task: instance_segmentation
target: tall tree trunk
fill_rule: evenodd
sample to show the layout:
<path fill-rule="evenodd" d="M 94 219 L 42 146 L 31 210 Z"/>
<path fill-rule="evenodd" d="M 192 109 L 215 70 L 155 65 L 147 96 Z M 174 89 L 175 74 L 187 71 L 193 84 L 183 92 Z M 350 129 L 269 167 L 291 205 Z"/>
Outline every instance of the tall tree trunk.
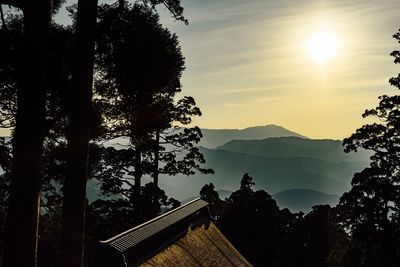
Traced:
<path fill-rule="evenodd" d="M 20 80 L 20 86 L 17 92 L 17 104 L 16 125 L 13 142 L 13 156 L 12 177 L 5 238 L 4 267 L 18 266 L 30 267 L 37 265 L 37 249 L 40 200 L 40 193 L 44 131 L 45 96 L 47 87 L 48 40 L 50 16 L 50 0 L 41 0 L 39 1 L 26 1 L 23 8 L 24 20 L 24 60 Z"/>
<path fill-rule="evenodd" d="M 68 135 L 68 152 L 66 177 L 63 190 L 62 224 L 61 235 L 61 256 L 59 266 L 79 267 L 83 266 L 84 242 L 85 210 L 86 204 L 86 189 L 87 175 L 88 153 L 90 115 L 91 111 L 94 56 L 94 46 L 96 25 L 97 9 L 97 0 L 79 0 L 78 5 L 76 43 L 76 47 L 74 56 L 73 77 L 73 89 L 71 90 L 69 122 Z"/>
<path fill-rule="evenodd" d="M 134 213 L 134 220 L 136 223 L 140 223 L 142 219 L 142 212 L 141 191 L 141 182 L 142 174 L 141 149 L 139 144 L 135 148 L 135 152 L 134 167 L 135 171 L 134 172 L 134 186 L 133 191 Z"/>
<path fill-rule="evenodd" d="M 154 163 L 154 170 L 153 175 L 154 183 L 158 188 L 159 174 L 159 158 L 160 148 L 159 150 L 160 144 L 160 131 L 158 130 L 156 131 L 155 144 L 155 149 L 154 154 L 155 152 Z"/>

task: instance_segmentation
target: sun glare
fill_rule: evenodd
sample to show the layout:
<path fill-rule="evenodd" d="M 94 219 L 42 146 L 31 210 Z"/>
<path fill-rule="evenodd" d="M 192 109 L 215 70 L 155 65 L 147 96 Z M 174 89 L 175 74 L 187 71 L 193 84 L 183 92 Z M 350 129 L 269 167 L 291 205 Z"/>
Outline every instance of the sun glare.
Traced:
<path fill-rule="evenodd" d="M 312 35 L 308 42 L 308 51 L 312 59 L 321 64 L 326 63 L 332 60 L 337 54 L 339 46 L 339 40 L 334 33 L 327 32 L 321 31 Z"/>

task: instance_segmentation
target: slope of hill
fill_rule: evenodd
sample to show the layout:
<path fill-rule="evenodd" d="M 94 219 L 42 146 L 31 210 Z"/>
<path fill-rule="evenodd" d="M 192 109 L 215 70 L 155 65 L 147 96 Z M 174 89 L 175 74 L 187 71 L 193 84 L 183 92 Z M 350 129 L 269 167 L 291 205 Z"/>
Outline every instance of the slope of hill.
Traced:
<path fill-rule="evenodd" d="M 263 189 L 272 194 L 285 190 L 291 189 L 302 188 L 310 189 L 326 193 L 339 195 L 349 189 L 350 185 L 350 181 L 354 173 L 363 169 L 368 163 L 356 162 L 347 162 L 333 163 L 314 158 L 301 158 L 297 157 L 287 158 L 277 158 L 251 155 L 222 150 L 217 150 L 202 148 L 201 150 L 207 161 L 206 166 L 215 170 L 215 175 L 195 175 L 191 177 L 179 176 L 170 177 L 166 176 L 160 177 L 161 187 L 166 191 L 167 195 L 180 199 L 184 199 L 199 194 L 200 189 L 204 184 L 212 182 L 217 189 L 222 189 L 234 191 L 239 188 L 240 180 L 244 173 L 248 173 L 254 178 L 257 189 Z"/>
<path fill-rule="evenodd" d="M 275 125 L 271 124 L 271 125 L 251 127 L 243 129 L 202 129 L 203 137 L 199 145 L 203 147 L 209 148 L 213 148 L 220 145 L 224 144 L 232 140 L 236 139 L 245 140 L 258 139 L 262 139 L 270 137 L 283 137 L 290 136 L 301 137 L 306 138 L 301 135 L 286 129 L 280 126 Z"/>
<path fill-rule="evenodd" d="M 273 195 L 273 197 L 277 202 L 278 206 L 281 208 L 287 208 L 293 212 L 297 212 L 301 211 L 306 212 L 310 211 L 313 206 L 323 204 L 328 204 L 334 207 L 338 203 L 339 199 L 339 195 L 326 194 L 318 191 L 307 189 L 293 189 L 291 190 L 285 190 Z"/>
<path fill-rule="evenodd" d="M 313 139 L 307 139 L 296 137 L 275 137 L 259 140 L 233 140 L 216 148 L 228 151 L 253 155 L 273 157 L 312 157 L 332 162 L 351 161 L 356 161 L 369 162 L 369 153 L 361 150 L 357 153 L 344 153 L 342 145 L 342 141 L 325 139 L 321 140 Z"/>

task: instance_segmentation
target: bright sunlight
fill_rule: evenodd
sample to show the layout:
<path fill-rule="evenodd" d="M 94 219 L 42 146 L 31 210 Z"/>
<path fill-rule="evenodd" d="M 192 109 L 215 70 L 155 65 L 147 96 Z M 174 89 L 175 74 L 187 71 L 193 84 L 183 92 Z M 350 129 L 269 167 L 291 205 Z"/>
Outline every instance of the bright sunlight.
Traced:
<path fill-rule="evenodd" d="M 326 63 L 332 60 L 337 54 L 340 44 L 339 40 L 334 33 L 324 31 L 320 31 L 313 34 L 308 42 L 308 51 L 312 59 L 321 64 Z"/>

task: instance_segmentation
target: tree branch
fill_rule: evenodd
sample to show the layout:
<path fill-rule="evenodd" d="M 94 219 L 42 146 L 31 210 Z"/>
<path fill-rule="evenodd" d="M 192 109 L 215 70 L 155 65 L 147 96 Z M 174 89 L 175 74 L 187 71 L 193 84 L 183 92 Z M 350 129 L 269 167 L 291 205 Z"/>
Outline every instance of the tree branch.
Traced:
<path fill-rule="evenodd" d="M 133 188 L 135 186 L 133 184 L 128 181 L 124 180 L 121 180 L 128 185 Z"/>

